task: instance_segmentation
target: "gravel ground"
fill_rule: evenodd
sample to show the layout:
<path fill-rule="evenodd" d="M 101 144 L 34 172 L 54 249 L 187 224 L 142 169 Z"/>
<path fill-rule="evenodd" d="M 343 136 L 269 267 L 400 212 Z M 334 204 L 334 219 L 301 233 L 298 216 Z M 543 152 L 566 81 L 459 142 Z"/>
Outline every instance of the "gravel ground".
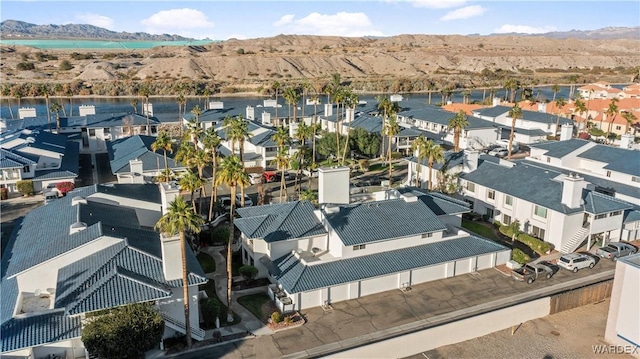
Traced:
<path fill-rule="evenodd" d="M 594 354 L 593 345 L 609 345 L 604 340 L 604 335 L 609 304 L 609 300 L 600 303 L 587 305 L 524 323 L 517 330 L 512 337 L 510 328 L 468 341 L 442 347 L 412 356 L 407 359 L 430 359 L 453 358 L 461 359 L 470 358 L 535 358 L 539 359 L 566 358 L 614 358 L 621 359 L 632 358 L 632 356 L 623 354 Z"/>

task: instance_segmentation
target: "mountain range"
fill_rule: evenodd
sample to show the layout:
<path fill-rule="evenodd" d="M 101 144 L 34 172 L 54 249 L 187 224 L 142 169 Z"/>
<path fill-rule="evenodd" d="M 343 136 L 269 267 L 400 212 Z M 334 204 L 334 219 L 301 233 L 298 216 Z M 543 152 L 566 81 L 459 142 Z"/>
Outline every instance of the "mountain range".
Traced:
<path fill-rule="evenodd" d="M 5 39 L 10 38 L 67 39 L 86 39 L 119 40 L 160 41 L 187 41 L 193 39 L 175 35 L 165 34 L 157 35 L 140 32 L 133 33 L 125 32 L 117 32 L 88 24 L 40 25 L 14 20 L 6 20 L 0 23 L 0 36 Z M 573 38 L 578 39 L 633 39 L 640 40 L 640 27 L 607 27 L 595 30 L 577 30 L 550 32 L 541 34 L 524 34 L 520 33 L 500 34 L 491 34 L 495 36 L 504 36 L 508 35 L 521 36 L 538 36 L 559 39 Z M 471 36 L 479 36 L 475 34 Z"/>

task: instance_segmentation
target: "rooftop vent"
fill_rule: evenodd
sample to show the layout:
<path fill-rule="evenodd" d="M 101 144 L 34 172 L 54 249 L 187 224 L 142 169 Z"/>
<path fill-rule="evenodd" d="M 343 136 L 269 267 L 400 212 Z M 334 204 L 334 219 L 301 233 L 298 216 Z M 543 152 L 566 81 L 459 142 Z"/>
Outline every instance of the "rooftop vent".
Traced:
<path fill-rule="evenodd" d="M 87 200 L 84 197 L 80 196 L 76 196 L 72 198 L 71 204 L 72 206 L 78 204 L 87 204 Z"/>
<path fill-rule="evenodd" d="M 87 228 L 87 224 L 83 222 L 76 222 L 70 225 L 70 234 L 73 234 L 81 231 L 86 229 Z"/>

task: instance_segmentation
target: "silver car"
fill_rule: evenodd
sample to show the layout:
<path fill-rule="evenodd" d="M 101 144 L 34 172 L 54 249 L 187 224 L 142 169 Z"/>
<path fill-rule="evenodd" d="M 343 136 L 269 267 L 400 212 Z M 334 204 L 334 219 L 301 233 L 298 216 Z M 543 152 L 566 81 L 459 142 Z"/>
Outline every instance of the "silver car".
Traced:
<path fill-rule="evenodd" d="M 571 271 L 574 273 L 578 272 L 579 269 L 590 268 L 590 269 L 594 267 L 596 263 L 595 259 L 590 256 L 585 254 L 575 253 L 569 253 L 571 254 L 566 254 L 560 257 L 557 263 L 561 267 Z"/>
<path fill-rule="evenodd" d="M 621 242 L 613 242 L 615 243 L 610 243 L 603 247 L 597 249 L 596 254 L 601 257 L 615 261 L 620 257 L 636 253 L 637 249 L 633 246 L 629 244 Z"/>

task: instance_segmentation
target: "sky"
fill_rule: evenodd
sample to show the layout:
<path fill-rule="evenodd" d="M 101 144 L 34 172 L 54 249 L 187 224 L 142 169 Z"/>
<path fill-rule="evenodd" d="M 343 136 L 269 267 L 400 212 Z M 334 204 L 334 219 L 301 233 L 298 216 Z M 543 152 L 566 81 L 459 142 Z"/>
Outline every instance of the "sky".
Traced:
<path fill-rule="evenodd" d="M 188 38 L 220 40 L 269 37 L 281 34 L 316 35 L 330 35 L 354 37 L 367 36 L 390 36 L 402 34 L 458 34 L 463 35 L 519 32 L 524 33 L 541 33 L 553 31 L 592 30 L 607 27 L 629 27 L 640 26 L 640 0 L 615 1 L 552 1 L 548 0 L 528 1 L 509 0 L 505 1 L 427 0 L 371 0 L 349 1 L 318 0 L 312 1 L 221 0 L 179 1 L 148 0 L 144 1 L 62 1 L 2 0 L 0 4 L 0 20 L 18 20 L 36 24 L 89 24 L 117 31 L 177 34 Z"/>

